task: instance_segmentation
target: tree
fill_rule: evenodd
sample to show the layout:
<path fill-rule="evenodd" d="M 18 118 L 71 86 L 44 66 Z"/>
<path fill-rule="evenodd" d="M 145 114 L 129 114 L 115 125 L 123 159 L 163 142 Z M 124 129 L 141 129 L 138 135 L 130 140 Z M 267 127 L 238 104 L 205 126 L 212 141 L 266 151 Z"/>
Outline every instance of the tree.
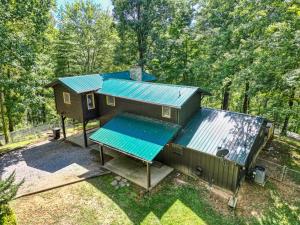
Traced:
<path fill-rule="evenodd" d="M 129 63 L 136 63 L 144 69 L 145 65 L 147 65 L 147 55 L 153 41 L 158 35 L 156 28 L 163 26 L 164 22 L 168 22 L 167 17 L 168 6 L 167 1 L 163 0 L 152 1 L 144 0 L 113 0 L 112 2 L 114 7 L 113 12 L 114 17 L 117 22 L 117 28 L 120 36 L 124 41 L 127 37 L 131 44 L 127 44 L 133 54 L 133 62 L 126 62 Z M 125 51 L 129 52 L 129 49 L 125 49 Z M 124 57 L 119 57 L 119 59 L 124 59 Z M 122 50 L 121 52 L 116 54 L 122 54 Z"/>
<path fill-rule="evenodd" d="M 50 14 L 50 9 L 52 5 L 52 1 L 4 1 L 0 6 L 0 61 L 0 81 L 1 87 L 0 91 L 1 95 L 0 101 L 2 128 L 6 141 L 9 141 L 9 133 L 8 129 L 12 131 L 15 125 L 20 119 L 21 116 L 24 112 L 25 108 L 22 102 L 24 95 L 22 87 L 27 86 L 26 77 L 34 64 L 37 49 L 39 44 L 43 39 L 43 33 L 47 26 Z"/>
<path fill-rule="evenodd" d="M 15 172 L 12 172 L 7 178 L 3 180 L 0 180 L 0 209 L 10 201 L 15 197 L 20 186 L 23 184 L 24 180 L 18 183 L 15 183 Z M 0 213 L 1 215 L 1 210 Z"/>
<path fill-rule="evenodd" d="M 97 73 L 97 72 L 111 70 L 112 68 L 115 47 L 118 41 L 117 34 L 111 17 L 108 12 L 103 11 L 100 6 L 90 1 L 75 1 L 74 3 L 66 5 L 65 9 L 61 9 L 60 12 L 58 24 L 58 39 L 56 45 L 56 76 L 65 76 L 78 74 Z"/>

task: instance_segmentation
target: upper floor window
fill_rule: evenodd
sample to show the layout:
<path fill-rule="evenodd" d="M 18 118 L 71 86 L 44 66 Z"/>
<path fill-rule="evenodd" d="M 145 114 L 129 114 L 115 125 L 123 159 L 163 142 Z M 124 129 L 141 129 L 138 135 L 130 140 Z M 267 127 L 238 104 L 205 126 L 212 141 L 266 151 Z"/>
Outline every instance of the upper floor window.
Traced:
<path fill-rule="evenodd" d="M 167 106 L 162 106 L 162 117 L 167 118 L 171 118 L 171 108 Z"/>
<path fill-rule="evenodd" d="M 86 95 L 87 105 L 88 110 L 94 109 L 95 108 L 94 95 L 95 94 L 91 93 Z"/>
<path fill-rule="evenodd" d="M 111 96 L 106 96 L 106 104 L 110 106 L 115 106 L 115 97 Z"/>
<path fill-rule="evenodd" d="M 70 95 L 71 94 L 67 92 L 63 92 L 63 100 L 65 104 L 71 104 Z"/>

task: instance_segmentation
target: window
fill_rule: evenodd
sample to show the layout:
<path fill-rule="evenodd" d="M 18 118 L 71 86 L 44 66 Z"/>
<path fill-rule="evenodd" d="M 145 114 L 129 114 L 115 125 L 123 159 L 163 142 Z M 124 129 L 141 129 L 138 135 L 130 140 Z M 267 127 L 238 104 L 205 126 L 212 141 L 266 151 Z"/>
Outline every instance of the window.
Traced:
<path fill-rule="evenodd" d="M 106 96 L 106 101 L 107 105 L 111 106 L 115 106 L 115 97 L 111 96 Z"/>
<path fill-rule="evenodd" d="M 71 94 L 67 92 L 63 92 L 63 99 L 65 104 L 71 104 L 70 95 Z"/>
<path fill-rule="evenodd" d="M 162 117 L 167 118 L 171 118 L 171 108 L 167 106 L 162 106 Z"/>
<path fill-rule="evenodd" d="M 89 94 L 86 95 L 87 100 L 86 98 L 87 102 L 87 106 L 88 110 L 94 109 L 95 108 L 94 95 L 93 93 L 91 93 Z"/>

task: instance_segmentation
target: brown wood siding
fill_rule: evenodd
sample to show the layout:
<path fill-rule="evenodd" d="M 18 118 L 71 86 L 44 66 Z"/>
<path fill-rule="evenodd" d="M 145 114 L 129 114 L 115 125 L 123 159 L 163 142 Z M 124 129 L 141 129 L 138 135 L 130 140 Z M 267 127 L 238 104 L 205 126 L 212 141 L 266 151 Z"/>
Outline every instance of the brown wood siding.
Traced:
<path fill-rule="evenodd" d="M 87 94 L 91 94 L 89 93 L 85 93 L 81 95 L 82 101 L 83 118 L 86 120 L 90 120 L 95 119 L 100 117 L 99 111 L 99 99 L 98 101 L 99 95 L 95 94 L 94 93 L 94 98 L 95 108 L 93 109 L 88 110 L 87 103 Z"/>
<path fill-rule="evenodd" d="M 149 104 L 131 100 L 119 98 L 115 97 L 115 106 L 110 106 L 106 104 L 106 96 L 104 95 L 99 95 L 98 99 L 101 118 L 101 123 L 103 124 L 109 120 L 118 113 L 122 112 L 126 112 L 144 116 L 162 120 L 174 123 L 178 123 L 178 110 L 174 108 L 171 108 L 171 119 L 162 117 L 162 107 L 158 105 Z"/>
<path fill-rule="evenodd" d="M 195 93 L 191 98 L 186 101 L 179 112 L 179 121 L 180 125 L 184 125 L 190 120 L 194 113 L 198 111 L 200 107 L 201 95 L 200 93 Z"/>
<path fill-rule="evenodd" d="M 75 119 L 82 122 L 83 121 L 82 104 L 82 100 L 81 102 L 82 97 L 66 87 L 60 84 L 58 84 L 53 87 L 54 91 L 56 106 L 58 114 L 63 114 L 67 117 L 70 118 Z M 65 104 L 63 100 L 63 92 L 67 92 L 71 94 L 70 95 L 71 104 Z"/>
<path fill-rule="evenodd" d="M 202 174 L 200 178 L 208 182 L 232 191 L 236 191 L 238 184 L 240 180 L 239 171 L 240 173 L 240 167 L 232 162 L 223 160 L 213 156 L 203 153 L 184 148 L 181 148 L 175 145 L 171 144 L 167 147 L 158 155 L 157 160 L 158 160 L 178 170 L 187 175 L 194 177 L 198 177 L 196 173 L 196 168 L 199 167 L 203 170 Z"/>

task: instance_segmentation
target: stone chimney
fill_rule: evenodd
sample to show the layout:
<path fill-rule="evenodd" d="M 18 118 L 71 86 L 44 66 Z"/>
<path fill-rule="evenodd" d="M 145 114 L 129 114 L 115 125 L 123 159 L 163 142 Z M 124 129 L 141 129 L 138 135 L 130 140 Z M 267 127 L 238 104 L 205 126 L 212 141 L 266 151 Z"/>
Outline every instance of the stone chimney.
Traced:
<path fill-rule="evenodd" d="M 142 68 L 140 66 L 136 66 L 131 69 L 130 70 L 130 77 L 132 80 L 141 81 L 142 81 Z"/>

